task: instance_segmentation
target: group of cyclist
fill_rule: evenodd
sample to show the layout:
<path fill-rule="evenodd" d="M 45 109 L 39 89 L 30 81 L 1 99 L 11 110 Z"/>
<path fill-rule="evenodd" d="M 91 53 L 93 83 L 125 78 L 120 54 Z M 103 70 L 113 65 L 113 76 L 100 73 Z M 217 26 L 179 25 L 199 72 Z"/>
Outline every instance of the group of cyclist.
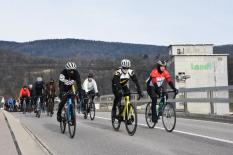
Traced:
<path fill-rule="evenodd" d="M 59 78 L 59 88 L 60 92 L 59 96 L 61 100 L 61 102 L 59 103 L 57 115 L 57 119 L 60 123 L 61 119 L 61 112 L 66 102 L 67 98 L 66 93 L 71 90 L 73 84 L 74 85 L 76 82 L 77 92 L 78 90 L 79 101 L 83 101 L 82 108 L 84 113 L 87 110 L 85 105 L 86 105 L 88 101 L 87 99 L 87 95 L 91 95 L 92 97 L 92 101 L 94 98 L 94 96 L 99 96 L 99 94 L 96 82 L 94 79 L 94 77 L 93 73 L 89 73 L 87 78 L 84 81 L 83 86 L 81 83 L 80 75 L 77 69 L 77 65 L 73 62 L 67 62 L 65 66 L 65 69 L 60 73 Z"/>
<path fill-rule="evenodd" d="M 132 80 L 135 84 L 137 88 L 138 96 L 139 94 L 139 99 L 144 96 L 143 95 L 141 89 L 134 71 L 131 68 L 131 64 L 130 60 L 124 58 L 121 62 L 121 67 L 120 67 L 115 71 L 112 82 L 112 90 L 115 97 L 114 100 L 112 111 L 112 117 L 116 118 L 116 108 L 119 103 L 121 100 L 123 95 L 125 96 L 129 96 L 130 92 L 129 87 L 129 79 L 133 79 Z M 167 66 L 166 61 L 162 61 L 161 60 L 157 61 L 157 66 L 151 72 L 147 80 L 146 81 L 147 88 L 147 92 L 150 97 L 152 101 L 152 121 L 157 124 L 158 118 L 157 112 L 156 110 L 157 98 L 160 98 L 162 94 L 162 86 L 164 81 L 166 81 L 176 94 L 178 94 L 178 89 L 176 89 L 171 79 L 171 77 L 166 68 Z"/>
<path fill-rule="evenodd" d="M 99 94 L 97 86 L 93 73 L 89 73 L 87 78 L 84 81 L 82 86 L 81 81 L 80 75 L 77 69 L 77 65 L 73 62 L 67 62 L 64 70 L 60 73 L 59 78 L 59 97 L 61 101 L 58 107 L 57 117 L 57 121 L 61 122 L 61 111 L 65 104 L 67 99 L 65 94 L 70 90 L 72 86 L 76 83 L 77 90 L 77 94 L 79 97 L 79 101 L 83 100 L 84 101 L 84 105 L 89 101 L 84 100 L 88 94 L 93 94 L 93 100 L 95 96 L 99 96 Z M 129 59 L 123 59 L 121 62 L 121 66 L 116 70 L 115 70 L 112 81 L 112 89 L 114 96 L 114 101 L 112 109 L 112 117 L 116 117 L 116 107 L 120 102 L 123 96 L 127 96 L 130 94 L 129 83 L 129 79 L 132 79 L 136 86 L 139 99 L 143 96 L 137 77 L 135 73 L 131 68 L 131 63 Z M 176 94 L 178 93 L 178 89 L 176 89 L 172 81 L 169 73 L 166 68 L 167 65 L 165 61 L 158 60 L 156 68 L 151 71 L 147 80 L 146 81 L 148 95 L 149 95 L 152 101 L 152 121 L 156 123 L 158 120 L 158 116 L 156 110 L 157 99 L 161 96 L 163 82 L 166 81 Z M 41 102 L 47 102 L 48 98 L 51 97 L 54 105 L 54 98 L 56 95 L 56 88 L 55 83 L 52 78 L 48 83 L 44 84 L 42 77 L 38 77 L 34 85 L 34 90 L 32 85 L 29 85 L 29 87 L 25 86 L 20 90 L 20 94 L 21 104 L 22 106 L 22 100 L 25 99 L 27 103 L 31 102 L 35 106 L 36 98 L 40 97 Z M 84 111 L 86 110 L 83 105 Z"/>
<path fill-rule="evenodd" d="M 26 102 L 27 111 L 32 111 L 33 109 L 35 113 L 36 111 L 36 101 L 39 97 L 41 102 L 42 103 L 47 103 L 48 98 L 51 97 L 54 104 L 54 99 L 56 95 L 56 88 L 55 83 L 53 79 L 50 79 L 50 81 L 46 83 L 45 84 L 42 77 L 37 77 L 36 81 L 34 85 L 34 87 L 31 83 L 29 86 L 24 85 L 23 88 L 21 88 L 19 96 L 20 98 L 20 106 L 21 112 L 23 109 L 23 100 L 27 101 Z M 43 111 L 45 108 L 44 104 L 42 104 L 41 105 Z M 53 111 L 52 112 L 53 114 Z"/>
<path fill-rule="evenodd" d="M 70 90 L 75 81 L 78 89 L 78 94 L 81 101 L 84 96 L 90 93 L 96 93 L 98 97 L 99 95 L 96 83 L 93 78 L 93 74 L 89 74 L 87 79 L 84 81 L 83 88 L 81 85 L 80 75 L 74 62 L 69 62 L 65 65 L 65 69 L 60 73 L 59 81 L 59 85 L 61 102 L 60 102 L 57 114 L 57 119 L 60 123 L 61 119 L 61 111 L 64 106 L 66 101 L 66 97 L 64 94 Z M 135 73 L 131 68 L 131 63 L 129 59 L 124 59 L 121 61 L 121 65 L 115 72 L 112 81 L 112 90 L 115 97 L 112 109 L 112 117 L 116 117 L 116 107 L 121 102 L 122 96 L 126 96 L 130 94 L 129 83 L 130 78 L 135 84 L 137 88 L 137 92 L 139 96 L 139 100 L 143 96 L 137 77 Z M 146 81 L 147 87 L 147 91 L 152 101 L 152 121 L 156 123 L 158 120 L 158 116 L 156 110 L 157 98 L 161 96 L 162 90 L 162 85 L 165 80 L 177 95 L 179 89 L 176 89 L 171 79 L 171 77 L 166 68 L 167 65 L 165 61 L 158 60 L 157 67 L 151 71 L 150 75 Z M 82 93 L 84 88 L 84 94 Z"/>

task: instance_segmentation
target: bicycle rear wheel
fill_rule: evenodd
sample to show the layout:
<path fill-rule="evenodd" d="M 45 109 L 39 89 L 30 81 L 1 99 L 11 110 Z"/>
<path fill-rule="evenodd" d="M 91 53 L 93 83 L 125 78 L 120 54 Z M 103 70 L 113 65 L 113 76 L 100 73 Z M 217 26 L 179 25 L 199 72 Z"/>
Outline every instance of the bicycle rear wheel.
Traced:
<path fill-rule="evenodd" d="M 175 109 L 173 105 L 173 104 L 168 102 L 168 104 L 167 102 L 163 108 L 162 117 L 163 127 L 164 125 L 164 127 L 167 132 L 172 132 L 174 130 L 176 123 L 176 114 Z"/>
<path fill-rule="evenodd" d="M 70 106 L 68 110 L 70 114 L 68 114 L 72 117 L 71 118 L 68 122 L 69 132 L 71 138 L 73 138 L 75 136 L 76 128 L 76 117 L 74 104 L 70 105 Z"/>
<path fill-rule="evenodd" d="M 62 121 L 61 119 L 60 125 L 61 133 L 64 133 L 66 129 L 66 114 L 63 108 L 61 115 Z"/>
<path fill-rule="evenodd" d="M 119 130 L 121 123 L 121 119 L 120 121 L 119 117 L 113 117 L 113 112 L 111 112 L 111 119 L 112 125 L 115 131 L 119 131 Z M 116 109 L 116 116 L 119 116 L 120 114 L 118 107 Z"/>
<path fill-rule="evenodd" d="M 47 116 L 48 116 L 52 117 L 52 99 L 50 98 L 48 99 L 47 110 Z"/>
<path fill-rule="evenodd" d="M 145 116 L 146 122 L 149 128 L 154 128 L 156 124 L 156 122 L 155 124 L 152 120 L 152 108 L 151 110 L 152 106 L 152 104 L 153 103 L 149 102 L 146 107 L 145 114 Z"/>
<path fill-rule="evenodd" d="M 137 113 L 135 107 L 131 104 L 129 104 L 128 109 L 128 114 L 126 114 L 125 121 L 125 123 L 126 129 L 129 135 L 132 136 L 135 134 L 137 127 Z"/>
<path fill-rule="evenodd" d="M 90 115 L 90 119 L 93 120 L 94 120 L 95 116 L 95 106 L 94 102 L 91 102 L 89 103 L 90 107 L 89 108 L 90 112 L 89 110 Z"/>

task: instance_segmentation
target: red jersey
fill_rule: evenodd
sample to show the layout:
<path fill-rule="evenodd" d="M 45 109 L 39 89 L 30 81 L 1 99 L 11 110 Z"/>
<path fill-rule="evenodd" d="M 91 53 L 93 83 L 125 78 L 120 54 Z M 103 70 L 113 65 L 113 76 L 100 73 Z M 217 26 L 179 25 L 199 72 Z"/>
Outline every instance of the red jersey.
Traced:
<path fill-rule="evenodd" d="M 20 97 L 30 97 L 30 92 L 28 88 L 25 90 L 22 88 L 20 91 Z"/>
<path fill-rule="evenodd" d="M 157 69 L 153 69 L 150 74 L 150 76 L 147 81 L 147 83 L 148 81 L 150 86 L 154 86 L 156 83 L 158 87 L 161 87 L 164 81 L 165 81 L 165 79 L 168 84 L 171 80 L 171 77 L 167 70 L 165 70 L 161 73 L 159 73 Z"/>

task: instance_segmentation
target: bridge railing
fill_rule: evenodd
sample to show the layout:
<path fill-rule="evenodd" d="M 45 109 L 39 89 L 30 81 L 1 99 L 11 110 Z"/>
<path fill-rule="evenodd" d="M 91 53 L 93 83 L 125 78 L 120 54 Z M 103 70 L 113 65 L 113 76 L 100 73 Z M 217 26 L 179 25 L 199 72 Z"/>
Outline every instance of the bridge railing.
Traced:
<path fill-rule="evenodd" d="M 194 88 L 180 88 L 179 90 L 179 94 L 176 99 L 171 99 L 172 97 L 170 96 L 168 101 L 171 102 L 178 103 L 174 105 L 183 105 L 183 109 L 179 109 L 177 106 L 177 110 L 180 110 L 186 112 L 184 113 L 189 113 L 188 106 L 188 104 L 193 103 L 208 103 L 210 107 L 210 114 L 215 114 L 215 107 L 214 103 L 222 103 L 220 104 L 228 103 L 232 103 L 228 105 L 230 106 L 230 111 L 233 111 L 233 100 L 233 84 L 229 86 L 208 87 Z M 99 103 L 100 104 L 100 108 L 111 108 L 114 99 L 114 95 L 104 95 L 99 98 L 95 99 L 95 103 Z M 131 101 L 142 108 L 145 108 L 145 104 L 152 101 L 148 95 L 144 90 L 144 96 L 140 101 L 136 100 L 136 95 L 132 95 L 131 97 Z"/>

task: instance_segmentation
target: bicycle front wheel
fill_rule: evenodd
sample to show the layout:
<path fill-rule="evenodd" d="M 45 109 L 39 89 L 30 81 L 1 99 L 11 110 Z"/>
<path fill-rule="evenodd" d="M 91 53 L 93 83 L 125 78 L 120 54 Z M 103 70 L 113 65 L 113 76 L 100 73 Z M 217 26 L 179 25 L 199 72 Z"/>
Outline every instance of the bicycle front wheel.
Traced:
<path fill-rule="evenodd" d="M 61 119 L 60 125 L 61 133 L 65 134 L 64 133 L 66 128 L 66 114 L 63 108 L 61 115 L 62 121 Z"/>
<path fill-rule="evenodd" d="M 89 106 L 90 112 L 89 110 L 90 114 L 90 119 L 93 120 L 94 120 L 95 116 L 95 106 L 94 102 L 90 102 L 90 108 Z"/>
<path fill-rule="evenodd" d="M 116 117 L 113 117 L 113 112 L 111 112 L 111 119 L 112 125 L 115 131 L 119 131 L 120 126 L 121 124 L 121 120 L 119 119 L 120 117 L 120 113 L 118 107 L 116 107 Z"/>
<path fill-rule="evenodd" d="M 149 102 L 146 107 L 145 114 L 145 116 L 146 122 L 149 128 L 154 128 L 156 124 L 156 122 L 155 124 L 152 120 L 152 104 L 153 103 Z"/>
<path fill-rule="evenodd" d="M 71 117 L 72 118 L 68 121 L 69 133 L 71 138 L 73 138 L 75 136 L 76 128 L 76 119 L 75 108 L 73 104 L 69 107 L 69 114 Z"/>
<path fill-rule="evenodd" d="M 135 107 L 131 104 L 129 104 L 128 109 L 128 113 L 126 113 L 125 122 L 126 129 L 129 135 L 132 136 L 135 134 L 137 127 L 137 113 Z"/>
<path fill-rule="evenodd" d="M 163 125 L 166 131 L 168 132 L 172 132 L 174 130 L 176 123 L 176 114 L 175 109 L 172 103 L 166 103 L 164 107 L 163 108 L 162 115 L 162 119 Z"/>

